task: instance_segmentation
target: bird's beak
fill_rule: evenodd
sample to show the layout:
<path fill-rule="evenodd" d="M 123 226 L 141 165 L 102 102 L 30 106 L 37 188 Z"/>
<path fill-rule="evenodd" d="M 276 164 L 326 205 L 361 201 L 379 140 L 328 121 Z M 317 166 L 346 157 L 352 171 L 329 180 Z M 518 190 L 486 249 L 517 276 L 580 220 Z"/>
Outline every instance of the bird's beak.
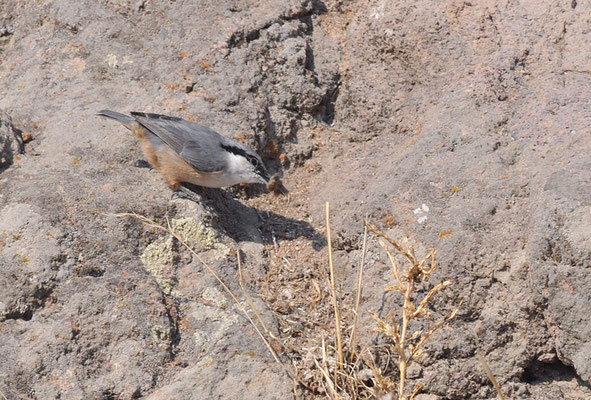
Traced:
<path fill-rule="evenodd" d="M 267 174 L 263 174 L 265 175 L 259 175 L 260 182 L 266 185 L 269 183 L 270 179 Z"/>

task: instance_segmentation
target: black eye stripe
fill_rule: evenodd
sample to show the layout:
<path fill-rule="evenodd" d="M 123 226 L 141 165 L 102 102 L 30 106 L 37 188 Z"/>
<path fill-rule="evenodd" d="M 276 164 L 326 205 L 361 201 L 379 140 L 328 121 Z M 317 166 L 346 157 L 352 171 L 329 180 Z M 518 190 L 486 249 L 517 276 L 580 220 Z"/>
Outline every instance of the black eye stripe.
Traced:
<path fill-rule="evenodd" d="M 260 165 L 258 158 L 248 153 L 242 149 L 237 147 L 224 145 L 222 143 L 221 147 L 227 151 L 237 155 L 240 155 L 244 157 L 257 169 L 261 166 Z"/>
<path fill-rule="evenodd" d="M 260 165 L 256 167 L 256 172 L 261 176 L 265 177 L 267 176 L 267 172 L 263 166 L 261 165 Z"/>
<path fill-rule="evenodd" d="M 221 147 L 225 150 L 231 153 L 245 157 L 250 163 L 254 168 L 258 175 L 266 178 L 264 179 L 268 179 L 267 172 L 263 163 L 259 159 L 259 158 L 254 155 L 247 153 L 244 149 L 230 145 L 226 145 L 222 144 Z"/>

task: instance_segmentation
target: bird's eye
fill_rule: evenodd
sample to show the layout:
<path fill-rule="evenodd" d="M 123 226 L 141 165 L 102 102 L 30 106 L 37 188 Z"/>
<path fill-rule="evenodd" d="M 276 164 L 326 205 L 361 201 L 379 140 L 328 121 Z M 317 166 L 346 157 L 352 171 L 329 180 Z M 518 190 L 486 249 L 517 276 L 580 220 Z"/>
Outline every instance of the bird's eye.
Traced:
<path fill-rule="evenodd" d="M 249 162 L 255 167 L 258 167 L 259 165 L 258 159 L 254 157 L 250 156 L 251 157 L 248 157 Z"/>

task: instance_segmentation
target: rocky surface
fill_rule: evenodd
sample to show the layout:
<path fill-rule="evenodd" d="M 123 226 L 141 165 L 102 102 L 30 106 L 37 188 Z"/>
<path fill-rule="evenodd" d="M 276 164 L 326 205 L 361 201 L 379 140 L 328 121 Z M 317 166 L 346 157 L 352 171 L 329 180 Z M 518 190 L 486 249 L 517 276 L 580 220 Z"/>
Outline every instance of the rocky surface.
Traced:
<path fill-rule="evenodd" d="M 325 398 L 306 368 L 312 369 L 322 336 L 333 336 L 326 278 L 325 201 L 330 201 L 339 290 L 344 303 L 350 300 L 361 252 L 362 218 L 367 217 L 397 237 L 409 236 L 420 251 L 437 247 L 439 263 L 436 278 L 455 282 L 447 294 L 433 303 L 433 311 L 443 316 L 463 300 L 457 318 L 430 341 L 423 359 L 409 377 L 422 385 L 424 399 L 486 399 L 496 396 L 475 353 L 483 353 L 507 397 L 524 399 L 591 398 L 591 326 L 589 322 L 591 247 L 591 136 L 589 19 L 591 6 L 583 2 L 407 1 L 278 0 L 209 2 L 51 1 L 0 0 L 0 152 L 0 391 L 8 398 L 120 399 L 135 398 Z M 280 172 L 290 195 L 276 196 L 256 187 L 201 191 L 202 204 L 175 198 L 157 172 L 146 167 L 135 139 L 121 126 L 93 115 L 100 109 L 164 113 L 197 121 L 257 148 L 272 172 Z M 244 305 L 247 301 L 239 283 L 236 254 L 241 251 L 246 285 L 283 358 L 310 387 L 296 389 L 283 368 L 277 364 L 236 303 L 207 269 L 212 268 Z M 371 238 L 360 318 L 371 332 L 370 310 L 388 313 L 398 307 L 395 296 L 382 296 L 391 277 L 380 248 Z M 199 254 L 200 260 L 166 232 L 117 213 L 138 213 L 165 225 L 167 220 Z M 369 333 L 359 342 L 370 343 L 376 335 Z M 22 147 L 21 132 L 31 140 Z"/>
<path fill-rule="evenodd" d="M 21 132 L 15 129 L 12 123 L 10 116 L 3 112 L 0 116 L 0 170 L 3 170 L 9 167 L 12 163 L 15 157 L 22 153 L 23 149 L 23 142 Z"/>

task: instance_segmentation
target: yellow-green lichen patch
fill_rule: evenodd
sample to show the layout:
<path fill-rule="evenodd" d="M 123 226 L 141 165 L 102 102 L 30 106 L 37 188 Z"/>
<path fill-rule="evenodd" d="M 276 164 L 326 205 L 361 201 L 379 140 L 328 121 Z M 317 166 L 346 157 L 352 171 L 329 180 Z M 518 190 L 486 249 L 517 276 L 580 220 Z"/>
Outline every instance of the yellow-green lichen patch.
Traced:
<path fill-rule="evenodd" d="M 224 295 L 216 288 L 207 288 L 202 295 L 203 300 L 191 304 L 189 312 L 190 318 L 194 320 L 194 326 L 198 329 L 193 333 L 196 348 L 200 351 L 205 350 L 208 342 L 216 342 L 223 338 L 234 325 L 239 323 L 239 318 L 235 311 L 226 307 L 227 301 Z"/>
<path fill-rule="evenodd" d="M 230 252 L 230 249 L 224 244 L 220 240 L 218 233 L 212 228 L 201 222 L 197 222 L 194 218 L 188 217 L 173 219 L 171 223 L 173 229 L 186 243 L 191 248 L 196 251 L 204 251 L 214 249 L 221 251 L 223 257 L 227 256 Z"/>
<path fill-rule="evenodd" d="M 205 346 L 210 340 L 209 336 L 205 333 L 201 331 L 195 331 L 193 335 L 196 348 L 200 349 L 205 348 Z"/>
<path fill-rule="evenodd" d="M 203 298 L 209 302 L 211 302 L 221 308 L 226 308 L 227 305 L 226 298 L 221 292 L 214 287 L 209 287 L 204 290 L 204 291 L 202 295 Z"/>
<path fill-rule="evenodd" d="M 168 348 L 171 343 L 171 332 L 170 328 L 160 325 L 154 325 L 151 330 L 152 339 L 159 347 L 164 348 Z"/>
<path fill-rule="evenodd" d="M 166 241 L 153 243 L 147 246 L 142 255 L 141 258 L 145 270 L 153 276 L 161 289 L 166 294 L 171 294 L 173 282 L 169 275 L 165 272 L 171 268 L 172 268 L 173 254 L 172 252 L 173 238 L 169 237 Z"/>
<path fill-rule="evenodd" d="M 197 367 L 208 367 L 212 365 L 213 365 L 214 361 L 210 356 L 206 356 L 197 362 Z"/>

